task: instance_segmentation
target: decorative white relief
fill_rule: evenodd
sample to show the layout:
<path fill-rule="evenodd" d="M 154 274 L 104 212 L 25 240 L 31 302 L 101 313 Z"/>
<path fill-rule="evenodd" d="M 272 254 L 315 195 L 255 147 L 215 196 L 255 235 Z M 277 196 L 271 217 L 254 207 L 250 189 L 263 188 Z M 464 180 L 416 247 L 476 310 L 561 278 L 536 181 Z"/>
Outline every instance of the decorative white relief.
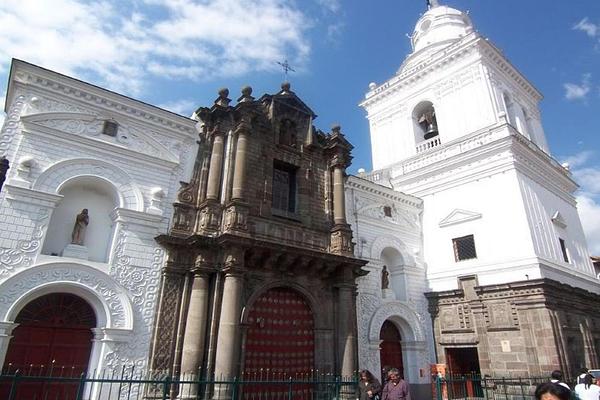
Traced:
<path fill-rule="evenodd" d="M 74 177 L 87 175 L 92 176 L 97 176 L 107 180 L 116 187 L 116 191 L 120 196 L 120 207 L 130 209 L 137 211 L 144 211 L 144 199 L 141 191 L 134 183 L 131 177 L 120 168 L 97 159 L 78 158 L 69 160 L 61 161 L 47 168 L 36 180 L 33 185 L 33 189 L 50 193 L 57 193 L 61 185 Z"/>
<path fill-rule="evenodd" d="M 372 259 L 379 260 L 384 249 L 387 248 L 393 248 L 400 252 L 404 261 L 405 265 L 409 265 L 412 266 L 416 265 L 415 259 L 413 254 L 410 254 L 405 245 L 402 241 L 395 237 L 390 235 L 383 235 L 375 238 L 371 246 L 370 256 Z"/>
<path fill-rule="evenodd" d="M 11 105 L 1 130 L 0 133 L 0 156 L 6 156 L 9 147 L 12 140 L 19 128 L 19 119 L 25 104 L 26 96 L 20 94 Z"/>
<path fill-rule="evenodd" d="M 64 283 L 75 283 L 85 287 L 99 299 L 107 312 L 107 328 L 113 328 L 132 329 L 132 309 L 123 290 L 107 275 L 95 268 L 81 264 L 69 263 L 54 263 L 35 266 L 15 274 L 0 285 L 0 317 L 4 322 L 16 316 L 9 315 L 11 307 L 20 299 L 38 289 L 55 283 L 58 290 L 64 291 Z"/>
<path fill-rule="evenodd" d="M 19 240 L 14 248 L 0 248 L 0 278 L 5 277 L 14 272 L 16 269 L 30 266 L 36 254 L 40 248 L 42 239 L 49 220 L 49 211 L 45 208 L 40 208 L 39 213 L 34 222 L 33 235 L 27 240 Z"/>
<path fill-rule="evenodd" d="M 35 124 L 70 134 L 91 137 L 102 142 L 115 144 L 126 147 L 133 151 L 174 162 L 178 162 L 176 154 L 181 150 L 181 146 L 171 145 L 176 148 L 177 152 L 173 153 L 158 141 L 152 135 L 147 135 L 138 129 L 120 122 L 116 138 L 106 135 L 101 135 L 104 123 L 106 118 L 102 116 L 78 113 L 46 113 L 28 116 L 23 118 L 23 121 Z"/>
<path fill-rule="evenodd" d="M 104 361 L 104 366 L 110 370 L 118 369 L 124 366 L 133 366 L 142 369 L 146 367 L 152 336 L 152 328 L 160 277 L 160 270 L 164 261 L 164 251 L 157 246 L 153 251 L 153 258 L 151 267 L 147 268 L 132 265 L 130 256 L 125 253 L 125 246 L 129 232 L 128 224 L 121 224 L 117 236 L 114 261 L 110 271 L 111 276 L 126 289 L 133 303 L 134 317 L 134 323 L 137 327 L 134 339 L 128 342 L 116 343 L 106 355 Z"/>
<path fill-rule="evenodd" d="M 373 199 L 360 196 L 356 196 L 355 199 L 356 204 L 355 207 L 358 214 L 364 216 L 376 219 L 383 220 L 400 225 L 407 225 L 411 227 L 419 227 L 419 217 L 415 214 L 402 209 L 397 208 L 393 202 L 389 202 L 392 204 L 383 204 Z M 384 209 L 385 205 L 391 207 L 391 216 L 389 217 L 385 215 Z"/>
<path fill-rule="evenodd" d="M 30 102 L 28 107 L 27 114 L 41 113 L 52 112 L 67 112 L 71 113 L 92 114 L 98 114 L 91 109 L 92 108 L 87 108 L 76 105 L 72 103 L 67 103 L 62 101 L 58 101 L 51 99 L 43 97 L 33 97 Z"/>
<path fill-rule="evenodd" d="M 451 213 L 441 220 L 438 224 L 441 227 L 452 225 L 469 221 L 481 218 L 482 214 L 475 212 L 466 210 L 458 209 L 454 209 Z"/>

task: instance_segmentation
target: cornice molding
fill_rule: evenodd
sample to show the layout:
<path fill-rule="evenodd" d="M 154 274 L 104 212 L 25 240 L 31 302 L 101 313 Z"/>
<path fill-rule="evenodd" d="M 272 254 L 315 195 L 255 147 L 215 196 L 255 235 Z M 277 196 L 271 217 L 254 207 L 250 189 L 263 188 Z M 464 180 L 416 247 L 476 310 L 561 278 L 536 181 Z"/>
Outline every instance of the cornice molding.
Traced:
<path fill-rule="evenodd" d="M 408 205 L 418 209 L 422 209 L 423 201 L 417 197 L 392 189 L 357 176 L 349 176 L 346 182 L 346 188 L 359 190 L 363 192 L 373 194 L 378 197 L 388 199 L 394 202 Z"/>
<path fill-rule="evenodd" d="M 198 135 L 195 128 L 196 121 L 125 96 L 90 84 L 19 60 L 14 60 L 9 84 L 10 86 L 7 98 L 7 104 L 11 102 L 10 97 L 15 89 L 14 84 L 27 88 L 38 88 L 61 96 L 77 100 L 90 106 L 103 108 L 120 114 L 165 128 L 184 137 L 194 136 Z"/>

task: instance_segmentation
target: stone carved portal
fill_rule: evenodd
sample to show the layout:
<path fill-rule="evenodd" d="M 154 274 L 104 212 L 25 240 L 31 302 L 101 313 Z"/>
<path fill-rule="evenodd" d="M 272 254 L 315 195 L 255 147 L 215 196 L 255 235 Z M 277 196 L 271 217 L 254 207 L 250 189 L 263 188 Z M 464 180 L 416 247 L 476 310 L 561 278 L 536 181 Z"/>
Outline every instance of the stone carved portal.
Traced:
<path fill-rule="evenodd" d="M 249 311 L 245 350 L 244 374 L 250 379 L 254 377 L 268 380 L 271 375 L 274 379 L 291 376 L 295 378 L 308 377 L 314 368 L 314 324 L 313 313 L 306 299 L 298 292 L 289 288 L 279 287 L 268 290 L 257 299 L 251 307 Z M 295 385 L 293 389 L 294 397 L 310 396 L 310 386 Z M 268 389 L 268 393 L 275 396 L 288 396 L 288 388 L 276 385 Z M 259 387 L 248 386 L 244 389 L 245 395 L 257 394 L 267 392 L 263 384 Z"/>
<path fill-rule="evenodd" d="M 68 293 L 53 293 L 36 298 L 28 303 L 19 313 L 15 321 L 18 325 L 15 329 L 7 353 L 3 370 L 13 374 L 16 369 L 42 375 L 58 374 L 66 369 L 71 376 L 77 376 L 87 371 L 92 348 L 93 330 L 96 326 L 96 317 L 93 309 L 86 301 L 79 297 Z M 37 382 L 31 382 L 19 386 L 17 399 L 44 398 L 76 398 L 77 383 L 64 383 L 49 385 Z M 0 398 L 8 398 L 9 385 L 0 385 Z"/>

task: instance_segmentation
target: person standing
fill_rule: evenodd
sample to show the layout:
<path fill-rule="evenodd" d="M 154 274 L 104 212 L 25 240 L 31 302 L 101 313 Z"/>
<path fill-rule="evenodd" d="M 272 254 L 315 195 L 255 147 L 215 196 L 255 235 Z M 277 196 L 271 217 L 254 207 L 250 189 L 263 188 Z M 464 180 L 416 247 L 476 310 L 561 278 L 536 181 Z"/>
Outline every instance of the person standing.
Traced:
<path fill-rule="evenodd" d="M 409 387 L 408 383 L 401 378 L 399 370 L 396 368 L 391 368 L 388 373 L 389 380 L 384 387 L 382 393 L 382 400 L 411 400 Z"/>
<path fill-rule="evenodd" d="M 379 382 L 372 374 L 369 370 L 361 370 L 359 374 L 360 379 L 358 385 L 357 392 L 356 396 L 357 400 L 379 400 L 381 392 L 381 385 Z"/>
<path fill-rule="evenodd" d="M 588 374 L 582 379 L 582 383 L 577 384 L 574 390 L 579 400 L 600 400 L 600 387 L 593 384 L 593 375 Z"/>
<path fill-rule="evenodd" d="M 551 374 L 551 378 L 550 382 L 552 383 L 561 385 L 570 390 L 570 387 L 564 382 L 563 381 L 563 375 L 561 371 L 559 370 L 554 370 Z"/>

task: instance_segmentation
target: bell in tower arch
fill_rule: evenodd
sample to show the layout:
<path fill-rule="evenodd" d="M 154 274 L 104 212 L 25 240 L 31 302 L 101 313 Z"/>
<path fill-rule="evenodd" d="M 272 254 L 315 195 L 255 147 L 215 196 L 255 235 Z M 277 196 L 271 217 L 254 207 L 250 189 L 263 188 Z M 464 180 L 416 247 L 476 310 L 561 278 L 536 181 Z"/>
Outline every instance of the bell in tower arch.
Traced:
<path fill-rule="evenodd" d="M 439 135 L 435 113 L 435 109 L 431 106 L 422 112 L 419 118 L 418 123 L 422 127 L 424 134 L 424 139 L 427 140 Z"/>

